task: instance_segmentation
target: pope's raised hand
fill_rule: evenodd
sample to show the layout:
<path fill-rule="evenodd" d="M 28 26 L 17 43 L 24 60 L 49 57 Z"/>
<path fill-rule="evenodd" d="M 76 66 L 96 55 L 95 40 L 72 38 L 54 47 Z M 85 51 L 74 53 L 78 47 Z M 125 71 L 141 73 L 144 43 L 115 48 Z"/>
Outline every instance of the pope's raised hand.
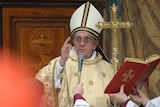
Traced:
<path fill-rule="evenodd" d="M 69 56 L 70 48 L 71 50 L 72 46 L 70 43 L 71 37 L 69 36 L 64 43 L 61 49 L 61 54 L 60 61 L 59 61 L 61 66 L 64 66 L 66 61 L 67 61 L 67 60 Z"/>

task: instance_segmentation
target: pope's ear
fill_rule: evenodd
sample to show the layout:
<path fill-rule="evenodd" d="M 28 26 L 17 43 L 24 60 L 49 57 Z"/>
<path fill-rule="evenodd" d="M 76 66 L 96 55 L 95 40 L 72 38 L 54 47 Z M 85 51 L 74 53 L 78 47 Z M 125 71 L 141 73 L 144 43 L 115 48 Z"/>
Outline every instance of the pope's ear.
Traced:
<path fill-rule="evenodd" d="M 94 44 L 95 45 L 94 49 L 96 49 L 99 43 L 99 41 L 97 39 Z"/>

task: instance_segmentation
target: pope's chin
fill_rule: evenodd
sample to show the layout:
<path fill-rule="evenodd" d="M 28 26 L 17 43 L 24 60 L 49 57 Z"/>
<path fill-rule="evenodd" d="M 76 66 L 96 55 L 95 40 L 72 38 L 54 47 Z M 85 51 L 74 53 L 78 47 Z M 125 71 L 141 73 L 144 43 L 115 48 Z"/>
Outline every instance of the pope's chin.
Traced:
<path fill-rule="evenodd" d="M 84 51 L 78 51 L 77 55 L 81 55 L 85 56 L 86 54 L 86 52 Z"/>

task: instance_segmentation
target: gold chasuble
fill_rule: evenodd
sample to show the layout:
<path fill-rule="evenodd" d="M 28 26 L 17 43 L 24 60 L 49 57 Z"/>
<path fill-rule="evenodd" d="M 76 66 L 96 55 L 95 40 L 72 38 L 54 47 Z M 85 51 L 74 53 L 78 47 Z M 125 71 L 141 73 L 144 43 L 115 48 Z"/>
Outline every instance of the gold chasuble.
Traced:
<path fill-rule="evenodd" d="M 84 59 L 82 67 L 81 78 L 81 82 L 84 83 L 84 87 L 83 96 L 86 100 L 90 107 L 109 107 L 109 102 L 110 104 L 109 98 L 107 94 L 104 94 L 104 91 L 106 87 L 107 86 L 114 75 L 114 73 L 111 63 L 110 65 L 107 61 L 103 60 L 101 55 L 97 52 L 96 54 L 96 58 L 94 59 Z M 59 103 L 59 107 L 69 107 L 73 101 L 73 93 L 72 91 L 75 85 L 77 84 L 78 80 L 78 57 L 71 49 L 70 53 L 69 58 L 67 61 L 63 70 L 63 74 L 61 82 L 61 86 L 58 98 Z M 55 68 L 55 64 L 59 58 L 56 58 L 50 62 L 50 64 L 43 68 L 36 76 L 40 81 L 44 83 L 45 87 L 45 96 L 47 96 L 49 97 L 45 99 L 48 100 L 45 102 L 50 103 L 52 103 L 53 102 L 54 98 L 52 98 L 53 93 L 54 93 L 52 88 L 54 84 L 53 82 L 54 80 L 53 76 Z M 52 101 L 48 101 L 51 100 L 53 100 Z"/>

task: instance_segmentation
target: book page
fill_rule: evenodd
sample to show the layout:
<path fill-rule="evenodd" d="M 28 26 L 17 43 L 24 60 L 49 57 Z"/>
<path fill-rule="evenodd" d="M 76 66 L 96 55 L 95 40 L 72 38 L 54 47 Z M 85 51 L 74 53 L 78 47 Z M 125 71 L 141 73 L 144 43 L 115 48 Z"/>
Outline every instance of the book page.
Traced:
<path fill-rule="evenodd" d="M 148 63 L 158 59 L 160 59 L 160 55 L 156 54 L 154 54 L 146 58 L 146 62 Z"/>
<path fill-rule="evenodd" d="M 126 57 L 124 61 L 134 62 L 146 64 L 146 61 L 145 61 L 141 59 L 136 58 Z"/>
<path fill-rule="evenodd" d="M 143 60 L 139 58 L 136 58 L 126 57 L 124 61 L 134 62 L 146 64 L 154 61 L 158 59 L 160 59 L 160 55 L 156 54 L 154 54 L 149 56 L 145 59 L 147 60 Z"/>

